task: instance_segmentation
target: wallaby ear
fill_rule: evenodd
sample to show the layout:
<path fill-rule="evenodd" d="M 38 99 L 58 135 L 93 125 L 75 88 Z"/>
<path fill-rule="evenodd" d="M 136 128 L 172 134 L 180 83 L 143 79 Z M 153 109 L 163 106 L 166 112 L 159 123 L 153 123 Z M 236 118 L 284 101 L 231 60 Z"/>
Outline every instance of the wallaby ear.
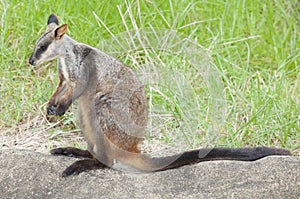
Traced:
<path fill-rule="evenodd" d="M 66 33 L 67 29 L 67 24 L 63 24 L 65 25 L 59 26 L 59 27 L 55 29 L 55 39 L 57 39 L 57 40 L 62 38 L 65 33 Z"/>
<path fill-rule="evenodd" d="M 48 19 L 48 24 L 47 22 L 48 25 L 52 23 L 56 23 L 54 24 L 58 25 L 58 18 L 55 14 L 51 14 Z"/>

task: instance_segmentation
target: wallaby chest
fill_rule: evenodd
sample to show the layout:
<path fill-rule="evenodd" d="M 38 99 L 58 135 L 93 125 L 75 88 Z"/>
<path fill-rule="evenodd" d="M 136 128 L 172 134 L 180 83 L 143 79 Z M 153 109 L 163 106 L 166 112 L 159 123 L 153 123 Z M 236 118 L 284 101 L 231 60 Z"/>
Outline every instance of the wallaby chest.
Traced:
<path fill-rule="evenodd" d="M 58 69 L 59 73 L 63 76 L 65 81 L 69 82 L 70 81 L 69 76 L 69 72 L 68 68 L 66 64 L 65 58 L 60 58 L 58 62 Z"/>

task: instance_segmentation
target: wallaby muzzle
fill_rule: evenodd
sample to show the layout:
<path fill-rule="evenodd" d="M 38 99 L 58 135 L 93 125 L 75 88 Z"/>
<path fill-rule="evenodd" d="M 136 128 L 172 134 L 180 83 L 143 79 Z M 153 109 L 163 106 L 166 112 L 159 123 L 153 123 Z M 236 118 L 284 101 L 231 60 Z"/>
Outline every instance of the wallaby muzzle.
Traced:
<path fill-rule="evenodd" d="M 33 66 L 34 66 L 35 62 L 34 64 L 33 54 L 32 54 L 29 59 L 29 64 Z"/>

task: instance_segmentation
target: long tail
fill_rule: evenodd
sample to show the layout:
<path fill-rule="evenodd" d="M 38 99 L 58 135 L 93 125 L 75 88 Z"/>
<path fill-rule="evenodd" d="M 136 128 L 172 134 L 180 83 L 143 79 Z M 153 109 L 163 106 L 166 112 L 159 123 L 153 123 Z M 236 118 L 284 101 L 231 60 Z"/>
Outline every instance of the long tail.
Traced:
<path fill-rule="evenodd" d="M 177 168 L 182 166 L 187 165 L 198 163 L 203 161 L 224 160 L 248 161 L 254 161 L 267 156 L 274 155 L 291 155 L 291 152 L 289 150 L 283 149 L 264 147 L 257 147 L 255 148 L 221 148 L 203 149 L 185 152 L 183 154 L 166 157 L 160 158 L 152 158 L 152 163 L 157 166 L 160 165 L 165 165 L 154 171 L 162 171 Z"/>

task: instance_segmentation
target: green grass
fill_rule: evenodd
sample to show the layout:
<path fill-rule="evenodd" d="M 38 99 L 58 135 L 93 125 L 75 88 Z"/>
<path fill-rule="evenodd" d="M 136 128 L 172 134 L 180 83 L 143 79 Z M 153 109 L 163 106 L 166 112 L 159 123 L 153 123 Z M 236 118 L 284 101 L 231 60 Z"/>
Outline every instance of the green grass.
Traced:
<path fill-rule="evenodd" d="M 0 101 L 1 105 L 0 114 L 0 134 L 22 124 L 27 123 L 37 116 L 43 118 L 45 104 L 50 97 L 57 83 L 56 62 L 53 61 L 36 68 L 29 66 L 27 61 L 34 47 L 35 42 L 45 29 L 48 16 L 53 12 L 59 16 L 61 23 L 68 23 L 69 29 L 68 34 L 78 41 L 101 48 L 101 41 L 106 40 L 127 30 L 134 30 L 133 21 L 141 29 L 149 28 L 174 30 L 196 42 L 207 50 L 216 66 L 223 85 L 219 85 L 226 94 L 226 105 L 225 122 L 221 127 L 216 144 L 223 146 L 255 146 L 260 145 L 284 147 L 295 151 L 299 151 L 300 141 L 300 7 L 300 2 L 296 0 L 272 0 L 268 1 L 254 0 L 231 0 L 223 1 L 219 0 L 207 1 L 200 0 L 184 1 L 167 0 L 161 1 L 80 1 L 68 0 L 59 2 L 30 0 L 26 1 L 6 0 L 0 0 L 0 56 L 1 70 Z M 177 73 L 182 74 L 192 86 L 188 90 L 192 91 L 184 101 L 191 108 L 194 103 L 199 112 L 191 117 L 197 117 L 196 127 L 199 131 L 194 133 L 183 133 L 177 137 L 179 132 L 174 131 L 179 121 L 186 121 L 190 119 L 182 113 L 186 107 L 181 99 L 176 97 L 172 89 L 176 88 L 172 83 L 164 82 L 170 88 L 151 89 L 151 85 L 147 87 L 148 95 L 160 108 L 172 113 L 172 117 L 165 119 L 166 123 L 158 139 L 164 143 L 185 142 L 191 148 L 199 147 L 204 138 L 201 132 L 207 130 L 212 121 L 207 115 L 218 114 L 216 110 L 210 110 L 208 97 L 209 93 L 202 80 L 184 57 L 157 51 L 152 51 L 148 54 L 144 52 L 133 51 L 127 52 L 121 49 L 117 57 L 135 69 L 137 67 L 127 55 L 130 54 L 142 64 L 150 60 L 163 63 L 161 69 L 167 73 L 171 70 L 169 66 Z M 63 127 L 66 132 L 77 128 L 73 113 L 68 113 L 57 126 L 50 129 L 49 133 L 57 131 Z M 45 121 L 45 125 L 50 125 L 54 123 Z M 62 119 L 53 118 L 56 122 Z"/>

